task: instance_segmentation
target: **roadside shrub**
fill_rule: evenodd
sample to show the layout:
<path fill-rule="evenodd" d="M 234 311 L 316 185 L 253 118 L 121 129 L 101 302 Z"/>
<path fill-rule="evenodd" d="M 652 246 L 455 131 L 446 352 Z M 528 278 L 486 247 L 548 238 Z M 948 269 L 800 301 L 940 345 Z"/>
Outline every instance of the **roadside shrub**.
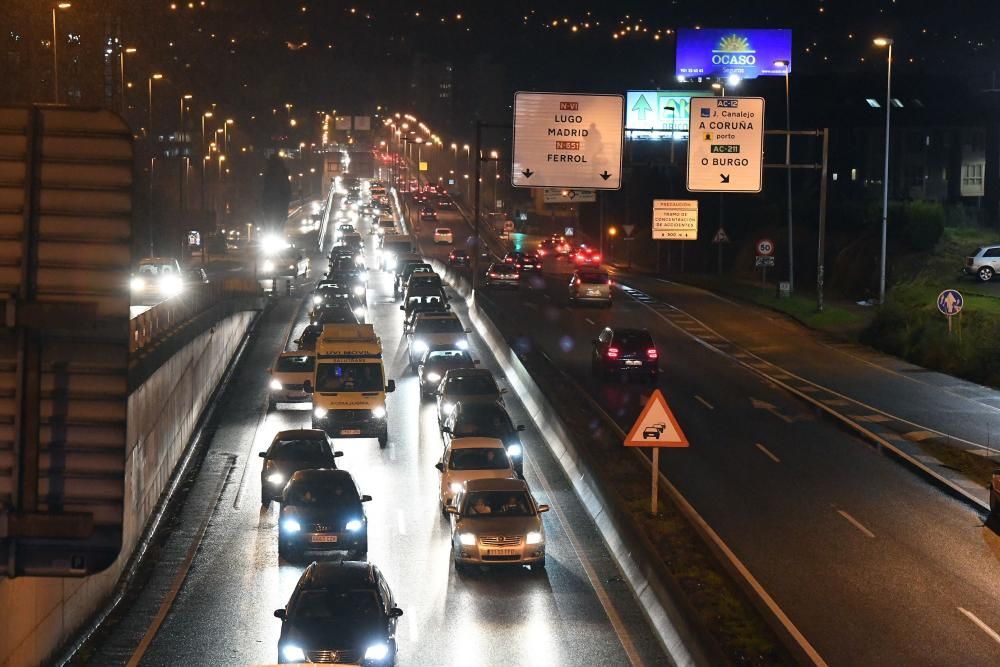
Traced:
<path fill-rule="evenodd" d="M 942 204 L 934 202 L 916 201 L 905 204 L 901 212 L 899 237 L 912 251 L 923 252 L 933 249 L 943 234 L 945 219 L 945 212 Z"/>

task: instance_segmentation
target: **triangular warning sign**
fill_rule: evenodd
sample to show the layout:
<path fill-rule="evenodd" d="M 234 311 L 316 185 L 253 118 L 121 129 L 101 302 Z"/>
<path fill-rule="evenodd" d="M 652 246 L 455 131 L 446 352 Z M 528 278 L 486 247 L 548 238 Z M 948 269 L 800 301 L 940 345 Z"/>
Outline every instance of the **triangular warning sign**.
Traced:
<path fill-rule="evenodd" d="M 662 393 L 657 389 L 653 393 L 626 438 L 624 445 L 628 447 L 672 447 L 679 448 L 690 446 L 678 423 L 668 406 Z"/>
<path fill-rule="evenodd" d="M 717 231 L 713 239 L 712 243 L 728 243 L 730 240 L 727 234 L 724 229 L 720 227 Z"/>

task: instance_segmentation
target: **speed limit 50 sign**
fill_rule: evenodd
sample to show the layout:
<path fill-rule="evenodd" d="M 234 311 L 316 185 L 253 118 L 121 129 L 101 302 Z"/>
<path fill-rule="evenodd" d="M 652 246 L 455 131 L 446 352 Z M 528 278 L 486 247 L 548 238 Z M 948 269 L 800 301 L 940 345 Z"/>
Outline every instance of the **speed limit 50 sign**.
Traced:
<path fill-rule="evenodd" d="M 764 238 L 757 241 L 756 246 L 756 255 L 761 256 L 773 256 L 775 248 L 774 242 L 772 240 Z"/>

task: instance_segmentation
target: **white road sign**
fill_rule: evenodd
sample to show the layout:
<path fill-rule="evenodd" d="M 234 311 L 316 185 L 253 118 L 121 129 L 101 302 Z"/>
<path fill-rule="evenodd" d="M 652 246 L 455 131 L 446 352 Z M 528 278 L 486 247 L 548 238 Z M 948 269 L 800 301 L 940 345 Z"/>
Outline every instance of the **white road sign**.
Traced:
<path fill-rule="evenodd" d="M 657 240 L 697 240 L 698 232 L 698 200 L 673 200 L 655 199 L 653 205 L 652 239 Z"/>
<path fill-rule="evenodd" d="M 557 93 L 531 93 L 517 92 L 514 98 L 514 139 L 512 185 L 519 187 L 552 187 L 568 189 L 620 189 L 623 135 L 623 97 L 619 95 L 592 95 Z"/>
<path fill-rule="evenodd" d="M 689 145 L 687 177 L 687 190 L 694 192 L 712 192 L 753 193 L 760 192 L 762 187 L 764 112 L 764 98 L 716 97 L 712 98 L 692 98 L 689 131 Z"/>

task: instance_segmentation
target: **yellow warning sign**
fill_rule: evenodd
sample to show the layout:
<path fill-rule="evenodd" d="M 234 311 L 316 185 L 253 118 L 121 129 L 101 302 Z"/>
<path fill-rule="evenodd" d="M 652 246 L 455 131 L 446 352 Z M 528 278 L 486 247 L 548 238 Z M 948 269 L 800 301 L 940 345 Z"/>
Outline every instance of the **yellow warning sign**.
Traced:
<path fill-rule="evenodd" d="M 624 445 L 628 447 L 672 447 L 676 448 L 689 447 L 689 443 L 661 393 L 657 388 L 653 393 L 624 441 Z"/>

